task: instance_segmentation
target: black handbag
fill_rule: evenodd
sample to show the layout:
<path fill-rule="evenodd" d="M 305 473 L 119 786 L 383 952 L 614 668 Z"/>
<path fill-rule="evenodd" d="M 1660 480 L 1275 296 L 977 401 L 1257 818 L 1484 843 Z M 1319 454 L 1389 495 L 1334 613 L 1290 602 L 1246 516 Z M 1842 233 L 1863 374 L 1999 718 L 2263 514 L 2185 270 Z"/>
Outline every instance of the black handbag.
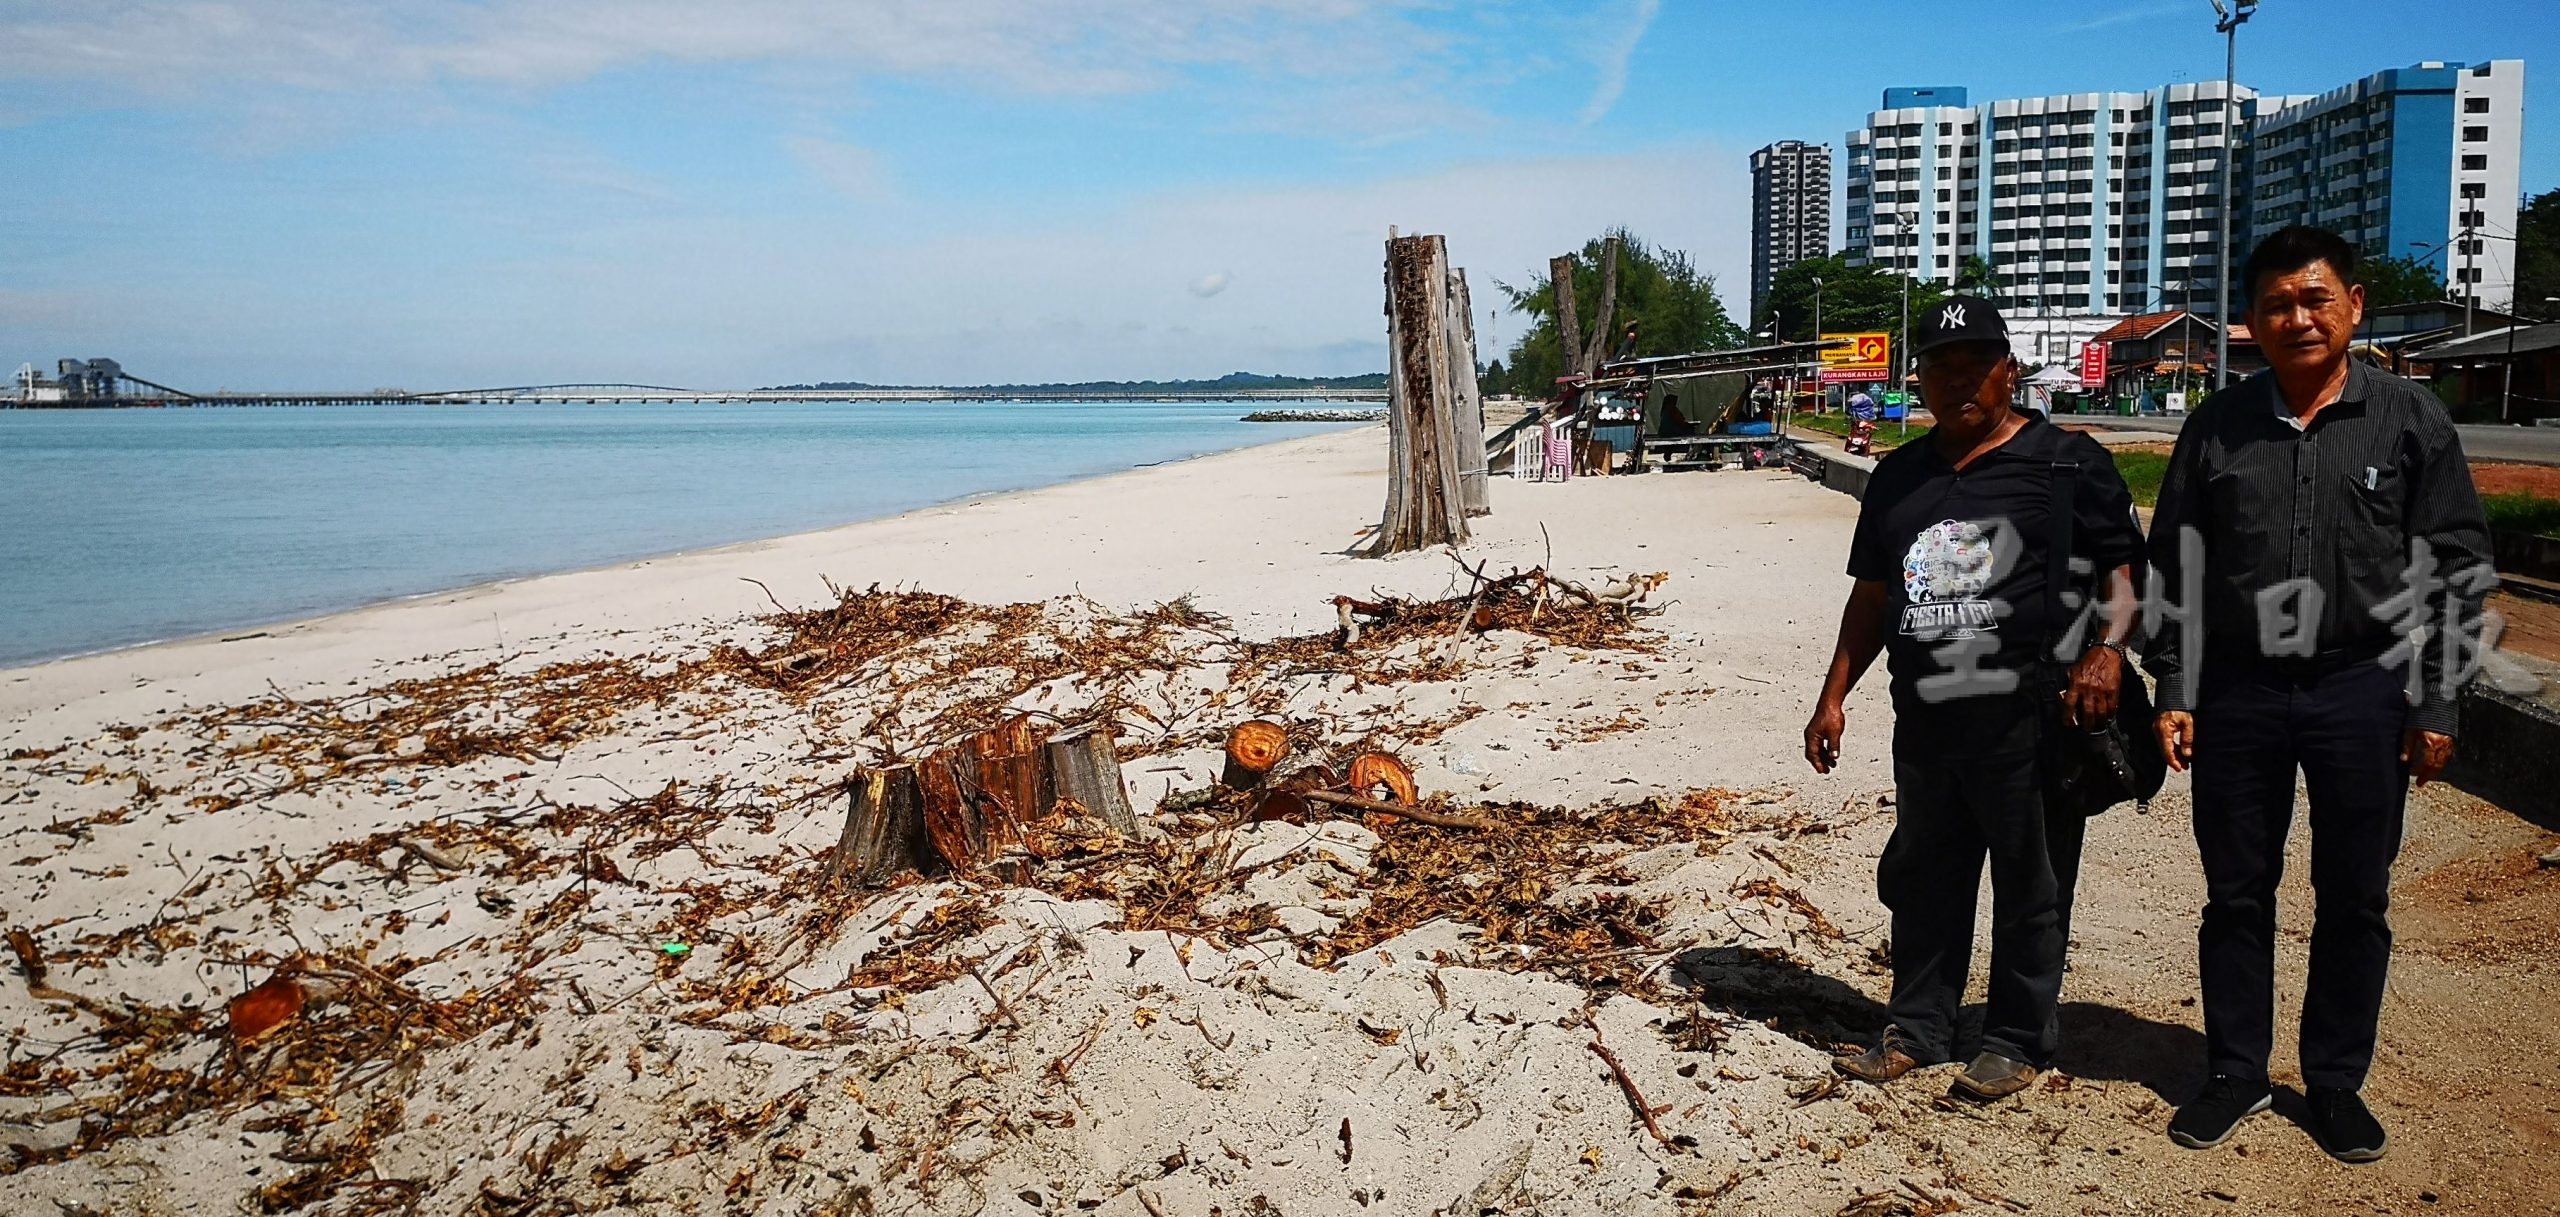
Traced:
<path fill-rule="evenodd" d="M 2051 809 L 2092 816 L 2129 800 L 2143 813 L 2165 782 L 2168 766 L 2153 725 L 2155 710 L 2140 676 L 2124 658 L 2110 650 L 2120 667 L 2118 704 L 2112 719 L 2095 727 L 2073 725 L 2065 720 L 2061 699 L 2069 684 L 2072 663 L 2049 657 L 2039 693 L 2041 744 L 2046 754 L 2047 796 Z M 2051 541 L 2048 556 L 2047 604 L 2048 620 L 2058 633 L 2067 629 L 2062 590 L 2071 573 L 2073 503 L 2079 466 L 2061 461 L 2052 466 Z M 2092 573 L 2090 595 L 2097 595 L 2097 572 Z"/>

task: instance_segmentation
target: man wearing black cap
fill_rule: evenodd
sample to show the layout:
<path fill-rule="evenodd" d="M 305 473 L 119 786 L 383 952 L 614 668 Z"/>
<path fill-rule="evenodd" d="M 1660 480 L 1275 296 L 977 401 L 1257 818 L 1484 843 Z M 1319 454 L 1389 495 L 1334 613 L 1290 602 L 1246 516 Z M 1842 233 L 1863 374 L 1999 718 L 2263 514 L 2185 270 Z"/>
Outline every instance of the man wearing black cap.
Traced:
<path fill-rule="evenodd" d="M 1987 856 L 1993 885 L 1993 949 L 1981 1050 L 1953 1085 L 1959 1095 L 1991 1101 L 2023 1090 L 2049 1061 L 2058 1040 L 2057 1006 L 2084 823 L 2075 812 L 2047 813 L 2048 749 L 2055 723 L 2101 722 L 2114 713 L 2137 611 L 2134 568 L 2143 547 L 2126 485 L 2098 443 L 2011 408 L 2018 375 L 2003 321 L 1990 301 L 1957 295 L 1929 309 L 1914 326 L 1921 399 L 1937 421 L 1924 437 L 1889 454 L 1873 470 L 1853 539 L 1847 573 L 1856 581 L 1844 610 L 1832 664 L 1805 734 L 1807 761 L 1827 773 L 1840 757 L 1846 695 L 1880 651 L 1890 652 L 1897 825 L 1878 865 L 1879 895 L 1892 913 L 1892 1021 L 1869 1051 L 1837 1060 L 1840 1071 L 1877 1084 L 1955 1057 L 1954 1022 L 1968 973 L 1979 879 Z"/>

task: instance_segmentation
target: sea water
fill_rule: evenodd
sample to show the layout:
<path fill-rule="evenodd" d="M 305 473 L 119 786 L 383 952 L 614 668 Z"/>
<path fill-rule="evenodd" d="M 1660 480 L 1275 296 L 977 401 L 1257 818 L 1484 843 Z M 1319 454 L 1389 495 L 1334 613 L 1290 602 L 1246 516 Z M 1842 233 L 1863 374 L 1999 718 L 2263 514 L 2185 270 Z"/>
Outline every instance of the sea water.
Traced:
<path fill-rule="evenodd" d="M 990 492 L 1028 488 L 1338 428 L 1339 424 L 1241 423 L 1238 403 L 1155 404 L 1093 403 L 810 402 L 779 404 L 530 405 L 0 411 L 0 666 L 245 627 L 501 579 L 571 569 L 842 524 Z"/>

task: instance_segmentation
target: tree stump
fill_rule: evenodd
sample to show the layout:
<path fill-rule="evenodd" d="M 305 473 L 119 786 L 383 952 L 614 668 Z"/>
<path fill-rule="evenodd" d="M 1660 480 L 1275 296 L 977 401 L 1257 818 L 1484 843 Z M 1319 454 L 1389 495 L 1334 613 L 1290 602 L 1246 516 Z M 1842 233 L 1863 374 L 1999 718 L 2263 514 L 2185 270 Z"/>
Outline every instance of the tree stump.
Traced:
<path fill-rule="evenodd" d="M 857 771 L 848 781 L 849 805 L 847 820 L 825 873 L 825 884 L 831 887 L 849 879 L 857 886 L 872 887 L 906 871 L 929 872 L 939 869 L 925 825 L 922 792 L 914 766 L 899 766 L 885 769 Z"/>
<path fill-rule="evenodd" d="M 1226 760 L 1219 780 L 1221 785 L 1230 790 L 1245 791 L 1255 788 L 1288 755 L 1290 748 L 1286 728 L 1278 723 L 1265 720 L 1250 720 L 1231 729 L 1225 751 Z"/>
<path fill-rule="evenodd" d="M 1045 749 L 1050 784 L 1056 798 L 1072 800 L 1124 837 L 1136 835 L 1137 823 L 1116 753 L 1116 735 L 1107 721 L 1083 727 L 1050 738 Z"/>

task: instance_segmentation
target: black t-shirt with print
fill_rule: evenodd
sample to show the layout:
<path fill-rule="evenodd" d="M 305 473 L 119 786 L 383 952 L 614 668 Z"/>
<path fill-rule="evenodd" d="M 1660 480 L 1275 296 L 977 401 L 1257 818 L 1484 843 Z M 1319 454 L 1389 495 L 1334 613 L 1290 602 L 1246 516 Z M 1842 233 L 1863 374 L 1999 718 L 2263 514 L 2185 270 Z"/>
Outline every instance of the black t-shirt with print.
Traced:
<path fill-rule="evenodd" d="M 1884 581 L 1890 590 L 1887 653 L 1899 741 L 1953 748 L 1988 724 L 2013 721 L 2039 655 L 2051 655 L 2071 616 L 2089 611 L 2093 573 L 2140 563 L 2142 540 L 2128 490 L 2108 453 L 2096 441 L 2030 416 L 2015 435 L 1959 472 L 1926 436 L 1904 445 L 1881 459 L 1871 475 L 1852 542 L 1848 573 L 1856 579 Z M 2056 476 L 2074 477 L 2072 551 L 2089 565 L 2070 582 L 2061 620 L 2052 619 L 2046 585 Z"/>

